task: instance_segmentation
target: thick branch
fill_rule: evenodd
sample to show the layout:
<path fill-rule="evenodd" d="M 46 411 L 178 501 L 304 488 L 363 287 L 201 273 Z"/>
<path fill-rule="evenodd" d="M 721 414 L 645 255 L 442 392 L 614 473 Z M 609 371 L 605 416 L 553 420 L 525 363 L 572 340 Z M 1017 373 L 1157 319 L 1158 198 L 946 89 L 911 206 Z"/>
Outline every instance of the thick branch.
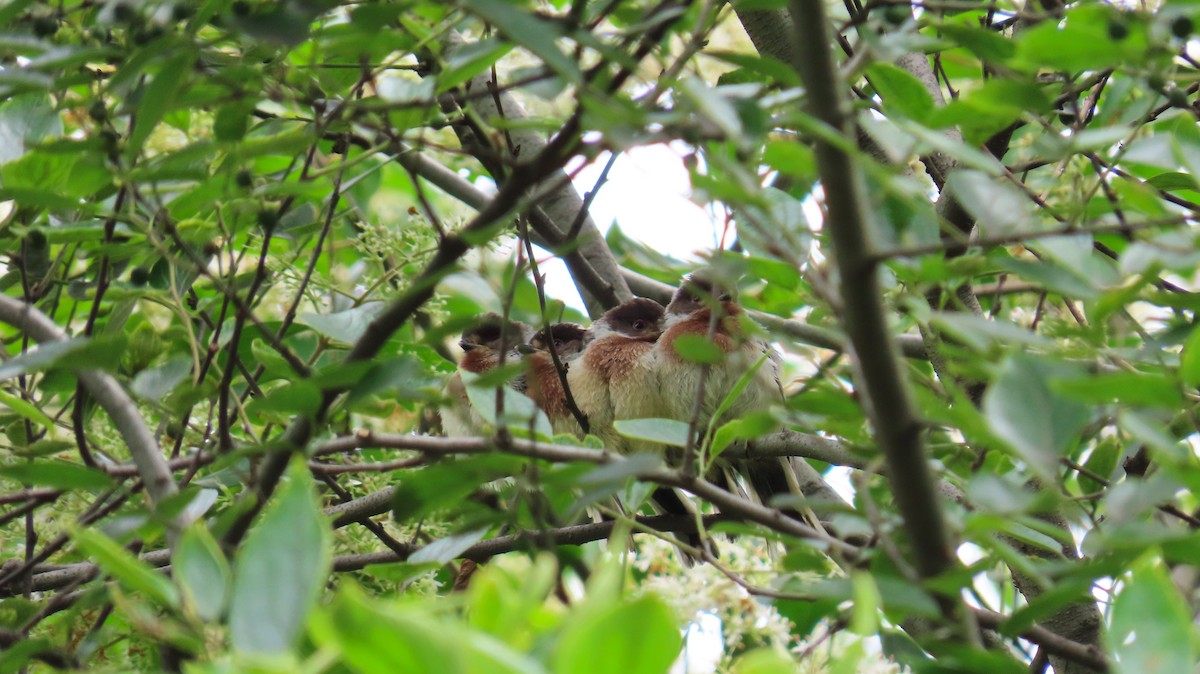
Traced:
<path fill-rule="evenodd" d="M 818 167 L 827 199 L 828 213 L 827 226 L 840 279 L 844 308 L 843 321 L 874 431 L 888 462 L 890 483 L 911 540 L 917 568 L 923 578 L 935 577 L 956 565 L 923 442 L 923 425 L 916 412 L 887 323 L 879 290 L 878 268 L 870 258 L 871 245 L 865 213 L 862 204 L 861 179 L 850 155 L 830 142 L 818 141 L 816 147 Z M 814 117 L 840 135 L 851 138 L 851 128 L 832 56 L 823 5 L 819 0 L 793 0 L 791 4 L 798 48 L 794 63 L 806 86 L 808 104 Z M 944 606 L 953 606 L 948 598 Z"/>
<path fill-rule="evenodd" d="M 590 315 L 595 318 L 609 308 L 633 297 L 619 272 L 617 263 L 566 172 L 560 168 L 544 175 L 543 184 L 551 187 L 532 214 L 531 223 L 545 247 L 563 257 L 574 278 Z M 467 91 L 493 91 L 493 95 L 473 98 L 470 103 L 470 111 L 486 124 L 502 124 L 510 160 L 541 154 L 547 144 L 542 136 L 521 123 L 527 116 L 523 107 L 510 92 L 499 87 L 487 73 L 471 79 L 466 86 Z M 455 127 L 466 150 L 475 154 L 498 181 L 504 172 L 494 160 L 494 151 L 461 124 Z M 453 49 L 460 48 L 465 44 L 460 36 L 452 30 L 446 43 Z M 580 277 L 589 279 L 588 283 L 580 282 Z M 569 239 L 568 234 L 573 231 L 575 236 Z"/>
<path fill-rule="evenodd" d="M 92 397 L 109 415 L 126 444 L 147 492 L 154 502 L 160 502 L 176 494 L 177 487 L 156 440 L 141 416 L 135 403 L 112 376 L 99 370 L 80 370 L 77 375 Z M 68 338 L 52 320 L 35 307 L 4 295 L 0 295 L 0 321 L 11 324 L 41 344 L 64 341 Z"/>
<path fill-rule="evenodd" d="M 857 548 L 784 515 L 779 510 L 759 505 L 730 493 L 702 479 L 686 476 L 679 472 L 665 469 L 656 469 L 637 473 L 636 478 L 668 486 L 679 487 L 717 506 L 723 513 L 761 524 L 781 533 L 816 541 L 851 558 L 858 556 Z M 363 447 L 390 447 L 410 449 L 436 455 L 452 455 L 486 453 L 497 451 L 496 443 L 489 438 L 449 438 L 387 434 L 378 434 L 364 430 L 353 435 L 334 439 L 322 445 L 321 452 L 347 451 Z M 521 439 L 511 439 L 502 449 L 508 453 L 555 462 L 586 462 L 604 465 L 621 463 L 627 460 L 624 456 L 605 450 L 539 443 Z"/>
<path fill-rule="evenodd" d="M 1048 653 L 1085 666 L 1094 671 L 1103 672 L 1109 671 L 1109 664 L 1100 650 L 1095 644 L 1077 642 L 1059 635 L 1049 629 L 1035 625 L 1021 631 L 1020 636 L 1044 648 Z M 1000 630 L 1009 617 L 996 612 L 976 608 L 971 610 L 980 626 Z"/>

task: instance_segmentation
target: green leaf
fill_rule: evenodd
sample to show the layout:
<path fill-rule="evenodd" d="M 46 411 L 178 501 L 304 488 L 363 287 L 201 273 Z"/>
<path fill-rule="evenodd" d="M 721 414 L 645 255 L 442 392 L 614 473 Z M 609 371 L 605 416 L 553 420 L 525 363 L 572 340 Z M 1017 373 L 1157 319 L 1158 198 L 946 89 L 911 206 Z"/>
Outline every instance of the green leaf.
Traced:
<path fill-rule="evenodd" d="M 314 635 L 318 642 L 335 645 L 355 671 L 365 674 L 423 674 L 427 672 L 462 672 L 461 653 L 452 646 L 445 626 L 418 611 L 399 608 L 384 611 L 385 607 L 369 602 L 358 589 L 340 592 L 328 613 L 319 613 L 314 623 Z"/>
<path fill-rule="evenodd" d="M 70 196 L 60 189 L 67 181 L 77 160 L 76 155 L 52 154 L 40 151 L 31 151 L 18 159 L 9 162 L 0 167 L 0 182 L 6 190 L 14 191 L 33 192 L 45 189 L 51 184 L 60 188 L 50 190 L 60 199 L 71 202 Z"/>
<path fill-rule="evenodd" d="M 255 399 L 246 405 L 247 412 L 255 414 L 275 412 L 289 414 L 296 414 L 311 416 L 315 414 L 321 403 L 322 395 L 318 387 L 309 381 L 301 380 L 288 383 L 268 393 L 262 398 Z"/>
<path fill-rule="evenodd" d="M 254 339 L 251 343 L 251 352 L 256 363 L 265 368 L 265 374 L 272 375 L 259 380 L 260 384 L 273 378 L 290 378 L 296 374 L 285 358 L 277 351 L 261 339 Z"/>
<path fill-rule="evenodd" d="M 805 145 L 788 140 L 768 140 L 763 153 L 763 161 L 769 166 L 794 179 L 802 181 L 810 181 L 816 176 L 816 161 L 812 150 Z"/>
<path fill-rule="evenodd" d="M 706 436 L 712 432 L 713 425 L 716 421 L 724 416 L 746 389 L 752 380 L 756 377 L 758 372 L 770 358 L 770 351 L 765 351 L 752 366 L 744 371 L 721 401 L 709 422 L 709 426 L 705 431 Z"/>
<path fill-rule="evenodd" d="M 683 334 L 678 337 L 673 344 L 673 348 L 683 359 L 693 363 L 702 364 L 714 364 L 722 362 L 725 357 L 725 353 L 719 346 L 702 335 L 692 334 Z"/>
<path fill-rule="evenodd" d="M 316 501 L 311 474 L 303 457 L 295 457 L 291 463 L 286 479 L 256 526 L 248 535 L 236 559 L 229 626 L 233 645 L 243 652 L 266 654 L 284 654 L 293 647 L 303 628 L 306 619 L 327 579 L 331 561 L 329 525 Z"/>
<path fill-rule="evenodd" d="M 161 68 L 142 92 L 134 126 L 129 135 L 125 152 L 127 157 L 135 157 L 141 150 L 144 143 L 168 111 L 178 104 L 176 96 L 186 83 L 186 75 L 191 69 L 195 56 L 190 49 L 180 47 L 180 52 L 163 63 Z"/>
<path fill-rule="evenodd" d="M 510 456 L 492 455 L 481 455 L 454 461 L 447 461 L 430 466 L 418 471 L 404 473 L 395 487 L 392 502 L 394 518 L 400 522 L 415 520 L 442 509 L 462 504 L 469 495 L 479 490 L 481 486 L 500 478 L 516 474 L 520 469 L 520 460 Z"/>
<path fill-rule="evenodd" d="M 1144 415 L 1131 410 L 1121 410 L 1119 420 L 1119 427 L 1137 441 L 1146 445 L 1167 457 L 1178 459 L 1191 456 L 1190 450 L 1185 450 L 1177 439 L 1171 436 L 1164 420 L 1156 419 L 1149 415 Z"/>
<path fill-rule="evenodd" d="M 220 618 L 227 602 L 232 582 L 232 575 L 225 557 L 215 539 L 202 524 L 196 523 L 187 529 L 180 538 L 172 555 L 172 574 L 183 595 L 186 605 L 192 607 L 200 619 L 209 622 L 214 622 Z"/>
<path fill-rule="evenodd" d="M 743 417 L 726 423 L 717 430 L 710 451 L 711 458 L 715 459 L 732 443 L 739 440 L 749 440 L 756 439 L 774 431 L 778 426 L 778 421 L 768 412 L 762 411 L 749 414 Z"/>
<path fill-rule="evenodd" d="M 44 653 L 54 653 L 57 648 L 46 638 L 25 638 L 16 642 L 0 651 L 0 674 L 18 674 L 28 671 L 26 665 L 38 655 Z"/>
<path fill-rule="evenodd" d="M 518 646 L 523 643 L 523 637 L 528 634 L 532 619 L 536 619 L 544 609 L 546 599 L 558 585 L 559 569 L 557 561 L 552 553 L 544 552 L 536 556 L 531 567 L 519 576 L 493 566 L 482 569 L 473 576 L 468 591 L 467 619 L 471 627 L 478 629 Z"/>
<path fill-rule="evenodd" d="M 444 68 L 437 76 L 437 93 L 442 93 L 463 83 L 482 72 L 512 50 L 512 44 L 490 38 L 464 45 L 447 55 Z"/>
<path fill-rule="evenodd" d="M 1045 286 L 1049 290 L 1071 297 L 1083 299 L 1093 299 L 1099 296 L 1099 291 L 1091 280 L 1076 271 L 1049 260 L 1031 261 L 1007 258 L 1000 261 L 1000 265 L 1003 269 Z"/>
<path fill-rule="evenodd" d="M 354 671 L 366 674 L 428 674 L 436 672 L 471 674 L 545 674 L 545 669 L 536 661 L 488 635 L 464 629 L 457 623 L 446 621 L 425 606 L 369 601 L 356 588 L 340 592 L 329 611 L 319 613 L 313 621 L 313 635 L 318 642 L 336 647 Z"/>
<path fill-rule="evenodd" d="M 1200 186 L 1194 177 L 1189 174 L 1172 171 L 1157 174 L 1146 180 L 1146 183 L 1158 189 L 1170 192 L 1188 190 L 1195 191 L 1200 190 Z"/>
<path fill-rule="evenodd" d="M 0 164 L 10 162 L 23 156 L 30 146 L 48 137 L 62 135 L 63 129 L 60 117 L 54 109 L 53 104 L 49 96 L 43 93 L 31 93 L 10 97 L 0 105 Z"/>
<path fill-rule="evenodd" d="M 930 94 L 917 78 L 903 69 L 888 63 L 879 62 L 867 67 L 867 77 L 880 97 L 886 112 L 900 115 L 919 121 L 925 119 L 933 109 L 934 103 Z"/>
<path fill-rule="evenodd" d="M 77 446 L 74 442 L 44 438 L 27 446 L 10 448 L 14 455 L 26 458 L 33 458 L 47 456 L 60 453 L 61 452 L 74 450 Z"/>
<path fill-rule="evenodd" d="M 1166 571 L 1152 552 L 1143 556 L 1133 567 L 1131 576 L 1123 582 L 1112 608 L 1112 622 L 1107 643 L 1112 660 L 1120 663 L 1121 671 L 1143 674 L 1170 674 L 1193 671 L 1197 655 L 1192 629 L 1191 612 L 1171 581 Z"/>
<path fill-rule="evenodd" d="M 930 318 L 930 323 L 945 331 L 964 344 L 982 353 L 994 345 L 1020 345 L 1046 348 L 1051 342 L 1045 337 L 1008 321 L 1000 319 L 989 319 L 962 312 L 947 312 L 935 312 Z"/>
<path fill-rule="evenodd" d="M 74 338 L 69 340 L 49 342 L 40 345 L 35 349 L 27 352 L 0 365 L 0 380 L 14 377 L 32 372 L 44 370 L 81 351 L 88 342 L 87 338 Z"/>
<path fill-rule="evenodd" d="M 690 104 L 695 113 L 708 120 L 728 138 L 737 139 L 744 135 L 743 125 L 737 111 L 729 100 L 719 92 L 695 77 L 684 76 L 677 86 L 681 99 Z"/>
<path fill-rule="evenodd" d="M 241 140 L 245 136 L 249 123 L 249 118 L 255 107 L 255 100 L 242 100 L 221 106 L 215 114 L 213 124 L 213 132 L 216 139 L 222 142 L 232 142 Z"/>
<path fill-rule="evenodd" d="M 399 357 L 375 362 L 372 368 L 359 378 L 349 393 L 348 402 L 352 403 L 368 396 L 390 391 L 399 400 L 426 402 L 436 400 L 440 394 L 442 383 L 441 377 L 432 373 L 416 355 L 404 354 Z"/>
<path fill-rule="evenodd" d="M 801 87 L 801 81 L 796 71 L 792 66 L 767 55 L 755 55 L 735 52 L 716 50 L 706 50 L 705 55 L 727 62 L 740 68 L 774 80 L 786 87 Z"/>
<path fill-rule="evenodd" d="M 532 425 L 534 432 L 548 438 L 553 437 L 553 429 L 545 413 L 528 397 L 506 386 L 480 386 L 477 378 L 471 373 L 463 371 L 460 375 L 464 382 L 470 403 L 489 425 L 497 426 L 496 405 L 498 393 L 503 399 L 503 424 L 511 429 L 528 429 Z"/>
<path fill-rule="evenodd" d="M 1018 455 L 1044 477 L 1050 478 L 1055 472 L 1059 459 L 1079 441 L 1079 433 L 1089 417 L 1089 406 L 1056 394 L 1051 385 L 1052 379 L 1077 376 L 1077 372 L 1058 362 L 1020 354 L 1007 358 L 985 396 L 983 410 L 993 431 L 1015 449 Z"/>
<path fill-rule="evenodd" d="M 629 478 L 661 468 L 663 464 L 663 458 L 660 453 L 646 452 L 639 452 L 625 456 L 624 460 L 601 465 L 588 471 L 578 478 L 578 485 L 617 485 L 624 484 Z"/>
<path fill-rule="evenodd" d="M 33 404 L 1 390 L 0 391 L 0 406 L 5 406 L 20 416 L 36 423 L 48 429 L 54 428 L 54 421 Z"/>
<path fill-rule="evenodd" d="M 457 558 L 465 551 L 480 541 L 488 532 L 488 528 L 484 527 L 475 530 L 442 538 L 426 545 L 412 554 L 406 561 L 411 564 L 435 563 L 439 566 Z"/>
<path fill-rule="evenodd" d="M 192 362 L 190 358 L 181 356 L 170 359 L 166 362 L 154 368 L 143 370 L 136 375 L 130 385 L 130 389 L 135 395 L 144 400 L 156 402 L 160 402 L 180 384 L 188 375 L 191 369 Z"/>
<path fill-rule="evenodd" d="M 879 611 L 883 602 L 880 592 L 871 575 L 862 572 L 851 575 L 853 594 L 853 613 L 849 627 L 852 632 L 864 636 L 869 636 L 874 634 L 878 631 L 880 623 Z"/>
<path fill-rule="evenodd" d="M 663 674 L 679 655 L 682 639 L 673 613 L 667 605 L 653 595 L 645 595 L 637 599 L 583 614 L 576 619 L 567 622 L 553 656 L 553 667 L 556 674 Z"/>
<path fill-rule="evenodd" d="M 942 35 L 957 43 L 970 51 L 982 60 L 994 62 L 1004 62 L 1016 53 L 1016 46 L 1011 39 L 1002 36 L 993 31 L 973 25 L 946 22 L 937 26 Z"/>
<path fill-rule="evenodd" d="M 797 665 L 793 659 L 772 648 L 759 648 L 749 652 L 737 659 L 732 670 L 734 674 L 795 674 Z"/>
<path fill-rule="evenodd" d="M 755 204 L 746 208 L 746 212 L 738 217 L 739 241 L 750 254 L 765 258 L 802 259 L 806 257 L 811 247 L 812 231 L 800 200 L 779 189 L 766 186 L 757 196 Z"/>
<path fill-rule="evenodd" d="M 62 461 L 36 461 L 33 462 L 0 467 L 0 476 L 19 483 L 61 489 L 100 490 L 112 486 L 112 479 L 105 473 L 79 464 Z"/>
<path fill-rule="evenodd" d="M 323 335 L 343 344 L 354 344 L 362 335 L 372 320 L 383 310 L 384 306 L 382 302 L 370 302 L 346 311 L 330 314 L 323 314 L 303 313 L 297 317 L 296 322 L 302 325 L 307 325 Z"/>
<path fill-rule="evenodd" d="M 995 179 L 980 171 L 959 169 L 953 172 L 947 182 L 947 188 L 951 190 L 953 195 L 978 222 L 985 234 L 990 235 L 1029 231 L 1033 231 L 1034 217 L 1030 201 L 1013 186 L 999 179 Z"/>
<path fill-rule="evenodd" d="M 558 47 L 555 40 L 562 35 L 557 26 L 541 19 L 529 12 L 517 7 L 505 0 L 463 0 L 468 9 L 496 27 L 507 37 L 542 59 L 549 68 L 569 82 L 579 81 L 580 73 L 577 61 L 563 53 Z"/>
<path fill-rule="evenodd" d="M 947 105 L 933 111 L 926 122 L 932 127 L 959 126 L 968 142 L 980 144 L 1026 114 L 1042 114 L 1052 109 L 1051 103 L 1043 91 L 1042 86 L 1032 80 L 998 79 L 989 79 L 980 86 L 967 92 Z"/>
<path fill-rule="evenodd" d="M 645 418 L 642 419 L 618 420 L 614 422 L 614 429 L 622 436 L 640 440 L 644 440 L 673 446 L 686 447 L 688 443 L 688 423 L 676 420 L 659 418 Z"/>
<path fill-rule="evenodd" d="M 1077 7 L 1068 11 L 1064 22 L 1046 21 L 1022 33 L 1019 39 L 1016 60 L 1032 67 L 1042 66 L 1065 71 L 1091 70 L 1097 71 L 1116 66 L 1137 67 L 1146 56 L 1147 43 L 1145 25 L 1135 14 L 1109 7 L 1091 5 Z M 1120 24 L 1128 34 L 1122 39 L 1113 40 L 1112 24 Z"/>
<path fill-rule="evenodd" d="M 1052 382 L 1052 389 L 1057 392 L 1087 403 L 1106 403 L 1116 401 L 1131 405 L 1178 409 L 1182 404 L 1182 399 L 1176 382 L 1162 374 L 1138 372 L 1116 372 L 1072 378 L 1059 379 Z"/>
<path fill-rule="evenodd" d="M 71 535 L 79 549 L 102 570 L 130 590 L 137 593 L 163 607 L 178 609 L 180 598 L 175 587 L 164 574 L 155 570 L 98 530 L 79 527 L 72 530 Z"/>
<path fill-rule="evenodd" d="M 1187 385 L 1193 387 L 1200 386 L 1200 328 L 1194 328 L 1184 344 L 1180 360 L 1179 377 Z"/>

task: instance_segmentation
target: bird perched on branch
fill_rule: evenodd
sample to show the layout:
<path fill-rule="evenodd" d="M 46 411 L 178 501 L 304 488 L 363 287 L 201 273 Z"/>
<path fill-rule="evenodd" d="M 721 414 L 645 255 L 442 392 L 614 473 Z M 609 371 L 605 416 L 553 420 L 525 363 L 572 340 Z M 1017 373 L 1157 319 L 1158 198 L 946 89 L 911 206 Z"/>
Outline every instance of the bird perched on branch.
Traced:
<path fill-rule="evenodd" d="M 622 453 L 662 451 L 656 443 L 624 437 L 615 431 L 613 422 L 621 420 L 662 417 L 664 411 L 658 389 L 655 344 L 662 331 L 665 310 L 658 302 L 644 298 L 634 298 L 611 309 L 593 323 L 588 331 L 585 348 L 568 370 L 568 386 L 581 412 L 588 420 L 588 432 L 601 438 L 606 448 Z M 695 507 L 683 496 L 668 488 L 658 488 L 650 501 L 657 511 L 666 514 L 695 517 Z M 690 546 L 699 547 L 705 544 L 697 535 L 683 537 Z M 694 563 L 694 557 L 681 550 L 681 559 L 687 567 Z"/>
<path fill-rule="evenodd" d="M 654 345 L 662 330 L 664 308 L 655 301 L 636 297 L 608 311 L 590 327 L 589 339 L 579 360 L 568 372 L 568 383 L 579 407 L 588 420 L 590 433 L 601 438 L 608 448 L 624 453 L 647 449 L 615 432 L 613 422 L 617 420 L 661 417 L 663 412 L 657 384 L 656 359 Z"/>
<path fill-rule="evenodd" d="M 764 409 L 773 401 L 783 401 L 779 355 L 766 341 L 747 333 L 745 312 L 735 299 L 732 288 L 723 288 L 698 272 L 686 276 L 666 309 L 663 333 L 655 348 L 658 361 L 658 378 L 667 417 L 687 422 L 691 420 L 703 377 L 703 396 L 700 404 L 698 429 L 703 430 L 744 374 L 753 372 L 744 390 L 732 400 L 717 420 L 718 424 L 754 411 Z M 714 344 L 719 351 L 705 374 L 703 365 L 685 355 L 692 351 L 685 346 L 689 339 L 693 346 L 705 341 Z"/>
<path fill-rule="evenodd" d="M 724 287 L 700 271 L 687 276 L 675 293 L 666 311 L 664 332 L 656 344 L 655 353 L 658 360 L 658 379 L 666 417 L 686 422 L 696 419 L 697 446 L 701 443 L 710 425 L 714 428 L 752 412 L 764 410 L 773 402 L 783 402 L 780 355 L 764 340 L 750 334 L 744 310 L 736 301 L 732 287 Z M 798 492 L 798 484 L 788 460 L 746 462 L 737 467 L 749 483 L 758 499 L 766 503 L 773 495 Z M 749 377 L 740 393 L 732 395 L 742 377 Z M 728 478 L 716 480 L 733 488 Z"/>
<path fill-rule="evenodd" d="M 534 334 L 528 344 L 528 352 L 524 357 L 527 368 L 525 393 L 545 412 L 555 433 L 565 433 L 582 436 L 582 430 L 568 402 L 563 385 L 564 377 L 555 365 L 551 348 L 569 377 L 571 365 L 577 361 L 583 349 L 588 333 L 582 326 L 574 323 L 556 323 Z"/>
<path fill-rule="evenodd" d="M 516 347 L 527 342 L 534 332 L 531 327 L 518 321 L 506 321 L 499 315 L 489 313 L 477 324 L 464 331 L 459 342 L 463 354 L 458 364 L 459 370 L 481 375 L 498 366 L 502 352 L 506 362 L 515 363 L 522 359 Z M 462 377 L 457 371 L 450 379 L 444 391 L 448 403 L 441 408 L 442 425 L 445 435 L 453 437 L 474 436 L 484 433 L 488 424 L 471 404 Z M 524 385 L 524 381 L 513 381 L 509 385 L 520 390 Z"/>

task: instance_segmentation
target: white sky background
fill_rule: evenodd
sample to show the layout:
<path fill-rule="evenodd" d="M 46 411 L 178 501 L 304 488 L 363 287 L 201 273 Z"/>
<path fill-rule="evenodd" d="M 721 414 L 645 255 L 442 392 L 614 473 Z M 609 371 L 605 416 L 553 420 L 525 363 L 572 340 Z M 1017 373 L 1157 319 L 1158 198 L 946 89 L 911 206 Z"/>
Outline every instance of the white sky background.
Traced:
<path fill-rule="evenodd" d="M 699 261 L 699 253 L 714 249 L 719 242 L 720 229 L 709 211 L 690 200 L 690 178 L 682 158 L 685 151 L 664 144 L 636 147 L 621 154 L 591 205 L 591 216 L 602 233 L 606 234 L 615 220 L 627 235 L 664 254 L 681 259 Z M 553 259 L 538 266 L 546 274 L 546 293 L 585 313 L 584 306 L 562 260 Z M 579 172 L 574 183 L 581 196 L 593 189 L 609 157 L 605 154 Z"/>

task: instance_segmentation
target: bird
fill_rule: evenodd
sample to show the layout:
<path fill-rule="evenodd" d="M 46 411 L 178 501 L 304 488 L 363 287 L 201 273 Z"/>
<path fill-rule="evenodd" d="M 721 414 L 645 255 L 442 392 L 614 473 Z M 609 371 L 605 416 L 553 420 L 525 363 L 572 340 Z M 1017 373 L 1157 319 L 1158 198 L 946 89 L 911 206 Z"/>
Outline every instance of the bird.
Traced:
<path fill-rule="evenodd" d="M 697 446 L 709 429 L 752 412 L 765 410 L 774 402 L 784 402 L 781 380 L 781 358 L 768 342 L 749 333 L 744 309 L 736 301 L 732 289 L 723 287 L 701 271 L 686 275 L 666 308 L 664 330 L 655 347 L 658 365 L 658 387 L 661 393 L 666 417 L 689 423 L 696 416 Z M 719 461 L 710 478 L 734 491 L 735 481 L 728 468 L 736 468 L 750 485 L 752 497 L 765 503 L 776 495 L 797 493 L 798 482 L 787 458 L 770 461 L 745 461 L 731 467 Z M 695 335 L 707 339 L 712 326 L 711 340 L 721 352 L 721 360 L 709 365 L 705 376 L 703 366 L 687 359 L 677 348 L 677 340 L 686 335 Z M 752 373 L 743 390 L 722 410 L 722 405 L 746 372 Z M 784 510 L 790 516 L 801 518 L 799 512 Z M 700 400 L 698 417 L 695 407 L 698 396 Z"/>
<path fill-rule="evenodd" d="M 550 420 L 551 427 L 555 434 L 569 434 L 582 437 L 582 428 L 570 408 L 562 382 L 564 378 L 555 365 L 551 347 L 568 374 L 572 365 L 578 358 L 588 338 L 588 331 L 577 323 L 555 323 L 535 333 L 530 340 L 523 360 L 526 365 L 526 385 L 525 394 L 534 401 Z"/>
<path fill-rule="evenodd" d="M 650 449 L 614 431 L 613 422 L 619 420 L 661 417 L 663 412 L 657 386 L 655 343 L 661 333 L 665 310 L 659 303 L 647 298 L 634 298 L 609 310 L 592 324 L 584 350 L 576 363 L 568 372 L 568 383 L 579 408 L 588 419 L 588 432 L 602 439 L 607 448 L 623 453 Z"/>
<path fill-rule="evenodd" d="M 721 361 L 710 364 L 705 379 L 698 428 L 704 430 L 744 373 L 755 370 L 746 387 L 716 421 L 718 425 L 752 411 L 765 409 L 773 401 L 782 402 L 781 361 L 778 353 L 766 341 L 747 333 L 745 311 L 735 300 L 732 291 L 715 284 L 703 273 L 697 272 L 685 277 L 666 308 L 663 334 L 656 344 L 655 353 L 658 360 L 658 382 L 667 417 L 690 423 L 699 391 L 703 368 L 683 356 L 676 347 L 679 339 L 685 335 L 694 335 L 707 340 L 715 309 L 716 317 L 711 340 L 721 351 Z"/>
<path fill-rule="evenodd" d="M 458 366 L 458 371 L 451 376 L 444 389 L 444 397 L 447 402 L 441 409 L 443 433 L 450 437 L 480 436 L 487 428 L 488 424 L 470 402 L 461 371 L 481 375 L 497 367 L 503 352 L 506 362 L 517 362 L 522 358 L 516 347 L 528 341 L 534 332 L 528 324 L 517 321 L 506 321 L 497 314 L 489 313 L 484 315 L 483 319 L 463 332 L 459 344 L 463 351 Z M 525 383 L 518 378 L 508 384 L 520 391 Z"/>
<path fill-rule="evenodd" d="M 609 310 L 592 324 L 584 351 L 568 371 L 568 385 L 579 408 L 588 420 L 590 433 L 602 439 L 606 448 L 625 454 L 637 452 L 663 452 L 662 446 L 651 441 L 626 438 L 615 431 L 614 421 L 663 417 L 664 409 L 658 390 L 655 344 L 662 332 L 665 309 L 656 301 L 645 298 L 634 298 Z M 660 487 L 652 493 L 650 505 L 659 513 L 696 518 L 695 505 L 672 488 Z M 682 536 L 687 545 L 698 548 L 708 545 L 697 533 Z M 683 565 L 691 567 L 696 558 L 681 548 L 679 552 Z M 716 549 L 708 546 L 711 553 Z"/>

